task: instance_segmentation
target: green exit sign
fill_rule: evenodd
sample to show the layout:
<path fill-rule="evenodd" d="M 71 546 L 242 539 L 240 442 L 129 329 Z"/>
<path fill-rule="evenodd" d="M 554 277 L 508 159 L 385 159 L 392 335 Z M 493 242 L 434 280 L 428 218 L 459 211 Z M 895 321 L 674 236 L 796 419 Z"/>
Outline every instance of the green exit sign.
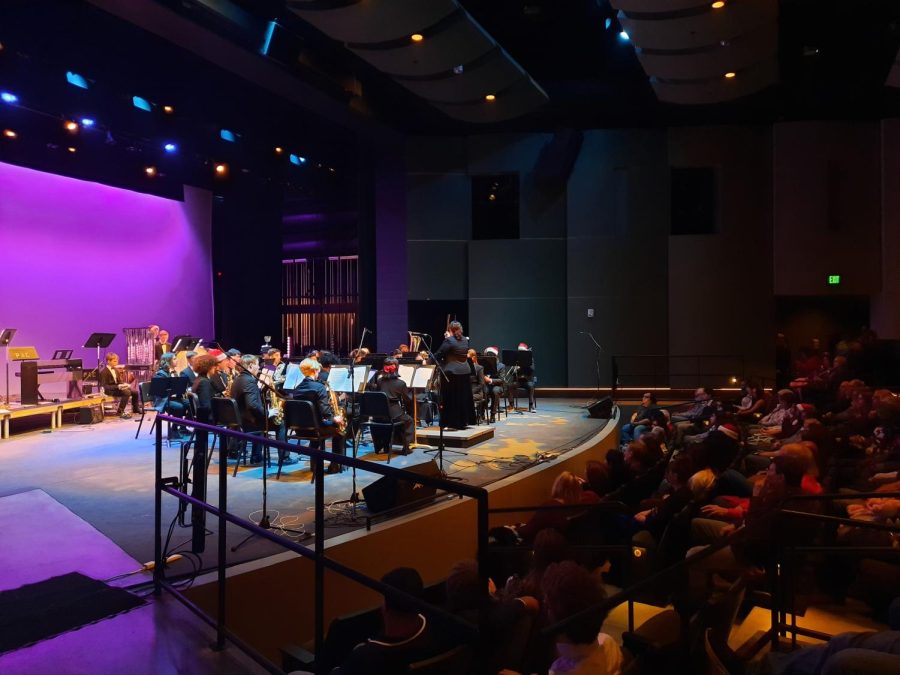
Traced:
<path fill-rule="evenodd" d="M 828 275 L 827 280 L 827 284 L 835 286 L 840 285 L 841 281 L 841 275 Z"/>

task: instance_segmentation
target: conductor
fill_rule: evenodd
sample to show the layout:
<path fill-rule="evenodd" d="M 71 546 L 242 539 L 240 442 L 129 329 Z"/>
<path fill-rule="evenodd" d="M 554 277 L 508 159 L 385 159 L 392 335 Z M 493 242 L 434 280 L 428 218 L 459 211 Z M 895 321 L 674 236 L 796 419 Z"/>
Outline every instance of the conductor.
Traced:
<path fill-rule="evenodd" d="M 435 354 L 442 363 L 447 376 L 446 380 L 441 377 L 442 427 L 461 430 L 476 422 L 474 404 L 470 379 L 471 370 L 467 360 L 467 354 L 469 347 L 469 339 L 463 336 L 463 329 L 461 323 L 454 321 L 449 324 L 444 341 Z"/>

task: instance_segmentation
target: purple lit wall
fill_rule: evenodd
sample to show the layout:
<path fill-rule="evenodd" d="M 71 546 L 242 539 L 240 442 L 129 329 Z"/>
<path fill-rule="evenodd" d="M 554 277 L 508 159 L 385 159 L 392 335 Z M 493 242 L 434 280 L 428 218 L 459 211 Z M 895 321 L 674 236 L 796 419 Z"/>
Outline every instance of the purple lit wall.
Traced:
<path fill-rule="evenodd" d="M 109 332 L 118 334 L 109 349 L 125 359 L 126 345 L 121 329 L 158 324 L 172 334 L 187 333 L 211 339 L 213 335 L 213 301 L 210 250 L 211 195 L 207 191 L 185 186 L 185 202 L 177 201 L 0 163 L 0 328 L 18 328 L 13 346 L 36 346 L 41 359 L 50 359 L 56 349 L 74 349 L 74 356 L 84 358 L 86 368 L 96 362 L 96 351 L 81 348 L 91 332 Z M 18 377 L 10 377 L 10 393 L 18 393 Z"/>

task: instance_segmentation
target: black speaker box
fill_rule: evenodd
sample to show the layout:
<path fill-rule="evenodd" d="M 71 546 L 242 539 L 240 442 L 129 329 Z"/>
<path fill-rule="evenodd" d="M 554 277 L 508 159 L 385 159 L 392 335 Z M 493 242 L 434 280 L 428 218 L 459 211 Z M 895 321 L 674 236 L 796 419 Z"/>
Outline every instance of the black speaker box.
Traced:
<path fill-rule="evenodd" d="M 90 406 L 79 408 L 77 411 L 76 424 L 86 425 L 104 422 L 102 406 Z"/>
<path fill-rule="evenodd" d="M 590 418 L 610 419 L 612 416 L 613 402 L 610 397 L 605 397 L 587 406 L 588 414 Z"/>
<path fill-rule="evenodd" d="M 435 487 L 423 485 L 412 480 L 399 480 L 389 476 L 385 476 L 362 489 L 362 494 L 370 513 L 376 513 L 408 504 L 421 499 L 434 496 L 436 491 Z M 437 463 L 433 460 L 428 462 L 404 468 L 408 471 L 428 477 L 438 477 L 440 473 Z"/>

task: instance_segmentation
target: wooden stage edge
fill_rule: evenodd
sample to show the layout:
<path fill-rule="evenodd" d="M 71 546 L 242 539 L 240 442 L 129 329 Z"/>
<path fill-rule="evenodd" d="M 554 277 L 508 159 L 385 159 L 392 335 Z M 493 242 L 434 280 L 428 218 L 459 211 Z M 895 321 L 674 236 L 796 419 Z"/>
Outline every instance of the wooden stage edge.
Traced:
<path fill-rule="evenodd" d="M 426 585 L 445 579 L 455 562 L 474 557 L 477 549 L 476 501 L 467 498 L 443 500 L 414 512 L 372 525 L 369 531 L 362 528 L 325 540 L 328 557 L 376 579 L 395 567 L 410 566 L 419 571 Z M 314 631 L 312 592 L 314 585 L 314 563 L 309 559 L 287 552 L 227 568 L 226 626 L 275 663 L 281 663 L 281 649 L 291 645 L 300 645 L 312 639 Z M 541 504 L 546 500 L 556 476 L 566 469 L 582 476 L 588 459 L 604 460 L 607 451 L 618 444 L 619 411 L 616 407 L 610 421 L 587 441 L 550 461 L 537 464 L 486 486 L 490 508 L 514 507 Z M 348 579 L 326 570 L 325 583 L 326 626 L 336 617 L 377 606 L 380 602 L 380 596 Z M 217 579 L 214 571 L 197 579 L 186 595 L 211 616 L 215 616 L 217 604 Z M 488 526 L 527 521 L 532 512 L 493 514 Z"/>
<path fill-rule="evenodd" d="M 61 428 L 63 412 L 86 407 L 102 406 L 104 403 L 114 401 L 114 397 L 104 396 L 99 396 L 90 398 L 66 400 L 56 402 L 48 402 L 20 407 L 4 408 L 0 407 L 0 439 L 8 439 L 10 435 L 10 420 L 42 415 L 50 415 L 50 430 Z"/>

